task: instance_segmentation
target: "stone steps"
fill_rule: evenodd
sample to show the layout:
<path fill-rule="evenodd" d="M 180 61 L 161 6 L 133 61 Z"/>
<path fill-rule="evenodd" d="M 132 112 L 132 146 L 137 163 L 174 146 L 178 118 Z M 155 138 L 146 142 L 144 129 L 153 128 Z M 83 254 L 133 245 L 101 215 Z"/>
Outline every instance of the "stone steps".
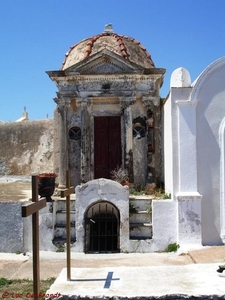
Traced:
<path fill-rule="evenodd" d="M 66 201 L 64 200 L 59 200 L 55 202 L 55 216 L 54 233 L 53 244 L 58 247 L 60 247 L 66 244 Z M 71 206 L 70 204 L 71 209 L 70 214 L 70 233 L 71 243 L 73 243 L 76 241 L 75 228 L 75 201 L 71 199 Z"/>
<path fill-rule="evenodd" d="M 153 234 L 152 231 L 152 214 L 151 212 L 152 200 L 150 197 L 142 196 L 131 196 L 129 200 L 130 202 L 137 210 L 136 212 L 131 212 L 129 216 L 130 228 L 130 239 L 135 240 L 142 240 L 151 239 Z"/>

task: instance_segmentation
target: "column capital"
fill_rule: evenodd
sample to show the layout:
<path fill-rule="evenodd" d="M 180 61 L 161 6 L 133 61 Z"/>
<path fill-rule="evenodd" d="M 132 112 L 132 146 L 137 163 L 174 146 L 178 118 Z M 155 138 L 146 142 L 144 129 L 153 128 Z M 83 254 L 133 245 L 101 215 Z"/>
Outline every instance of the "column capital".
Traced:
<path fill-rule="evenodd" d="M 92 98 L 88 97 L 89 98 L 78 98 L 76 99 L 76 103 L 77 107 L 81 107 L 81 108 L 90 106 L 92 103 Z"/>
<path fill-rule="evenodd" d="M 176 193 L 176 199 L 179 201 L 194 200 L 196 201 L 197 200 L 201 201 L 203 196 L 199 193 L 194 191 L 192 192 L 180 192 Z"/>
<path fill-rule="evenodd" d="M 122 109 L 124 109 L 128 107 L 129 106 L 134 104 L 136 100 L 136 97 L 119 97 L 119 104 Z"/>
<path fill-rule="evenodd" d="M 151 107 L 153 105 L 155 106 L 159 106 L 160 104 L 160 97 L 158 96 L 154 97 L 150 96 L 142 96 L 142 101 L 144 106 L 149 107 Z"/>
<path fill-rule="evenodd" d="M 58 112 L 59 112 L 63 110 L 68 110 L 70 108 L 71 104 L 71 98 L 67 97 L 63 97 L 59 95 L 58 97 L 54 98 L 55 103 L 57 104 L 57 108 Z"/>

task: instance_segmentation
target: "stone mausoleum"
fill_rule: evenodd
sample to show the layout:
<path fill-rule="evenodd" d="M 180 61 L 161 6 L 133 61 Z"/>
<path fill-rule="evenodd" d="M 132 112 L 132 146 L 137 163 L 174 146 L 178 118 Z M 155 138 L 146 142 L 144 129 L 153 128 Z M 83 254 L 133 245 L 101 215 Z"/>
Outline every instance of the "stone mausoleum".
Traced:
<path fill-rule="evenodd" d="M 163 75 L 166 69 L 156 68 L 147 50 L 135 39 L 114 33 L 111 25 L 106 25 L 103 33 L 84 40 L 70 48 L 60 70 L 46 72 L 55 83 L 58 89 L 57 96 L 54 100 L 57 106 L 54 117 L 56 134 L 55 147 L 55 161 L 56 171 L 59 175 L 59 186 L 65 185 L 65 174 L 68 167 L 71 171 L 71 180 L 75 186 L 93 179 L 102 178 L 111 178 L 111 171 L 121 167 L 128 171 L 129 179 L 137 188 L 144 188 L 149 182 L 159 183 L 163 181 L 162 148 L 161 107 L 159 90 L 163 82 Z"/>

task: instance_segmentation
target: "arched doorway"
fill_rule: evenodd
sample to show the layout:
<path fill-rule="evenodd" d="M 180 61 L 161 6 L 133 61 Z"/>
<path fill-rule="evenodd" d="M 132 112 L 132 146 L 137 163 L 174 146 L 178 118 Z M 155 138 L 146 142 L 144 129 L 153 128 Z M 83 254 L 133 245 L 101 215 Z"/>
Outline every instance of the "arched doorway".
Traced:
<path fill-rule="evenodd" d="M 120 218 L 118 209 L 111 203 L 106 201 L 98 201 L 89 207 L 86 212 L 85 217 L 85 253 L 106 253 L 119 252 L 119 238 Z"/>

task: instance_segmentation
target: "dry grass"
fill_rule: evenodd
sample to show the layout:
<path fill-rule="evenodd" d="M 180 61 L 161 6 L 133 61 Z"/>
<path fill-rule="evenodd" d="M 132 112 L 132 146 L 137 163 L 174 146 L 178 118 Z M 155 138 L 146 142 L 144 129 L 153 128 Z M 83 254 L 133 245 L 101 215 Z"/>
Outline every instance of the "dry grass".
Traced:
<path fill-rule="evenodd" d="M 4 278 L 0 278 L 0 299 L 11 299 L 15 298 L 20 299 L 33 299 L 33 281 L 29 280 L 19 279 L 13 280 L 9 280 Z M 48 290 L 55 280 L 55 278 L 51 278 L 46 280 L 41 280 L 40 285 L 40 300 L 44 300 L 45 299 L 44 295 L 45 295 L 47 290 Z"/>

